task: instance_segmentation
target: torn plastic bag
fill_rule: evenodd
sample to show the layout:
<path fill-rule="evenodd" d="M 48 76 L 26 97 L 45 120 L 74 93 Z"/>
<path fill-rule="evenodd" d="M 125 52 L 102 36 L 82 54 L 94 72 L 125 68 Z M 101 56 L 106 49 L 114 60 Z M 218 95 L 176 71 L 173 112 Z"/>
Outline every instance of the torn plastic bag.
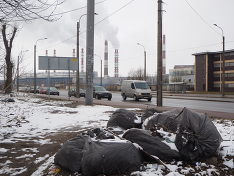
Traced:
<path fill-rule="evenodd" d="M 178 149 L 183 160 L 189 161 L 194 164 L 197 162 L 201 161 L 201 162 L 210 157 L 214 154 L 220 145 L 222 141 L 222 140 L 221 136 L 213 123 L 207 115 L 195 112 L 186 108 L 185 107 L 179 117 L 180 118 L 180 122 L 178 127 L 179 129 L 179 134 L 176 135 L 176 139 L 175 142 L 177 149 Z"/>
<path fill-rule="evenodd" d="M 123 109 L 119 109 L 115 111 L 112 115 L 107 124 L 107 127 L 119 127 L 126 130 L 126 129 L 135 128 L 141 127 L 141 123 L 136 123 L 135 120 L 137 120 L 136 114 L 133 112 L 129 110 Z"/>
<path fill-rule="evenodd" d="M 142 158 L 140 152 L 132 143 L 125 141 L 118 142 L 101 141 L 92 141 L 91 138 L 87 139 L 85 144 L 83 157 L 81 163 L 82 170 L 82 174 L 87 175 L 97 175 L 101 174 L 110 175 L 115 175 L 129 173 L 139 170 L 142 162 Z"/>
<path fill-rule="evenodd" d="M 142 128 L 148 130 L 154 131 L 156 129 L 163 128 L 165 132 L 166 131 L 171 131 L 176 132 L 177 128 L 177 125 L 179 121 L 179 118 L 175 118 L 179 115 L 180 111 L 176 109 L 174 109 L 161 113 L 156 113 L 152 116 L 150 118 L 146 119 L 142 125 Z"/>
<path fill-rule="evenodd" d="M 61 149 L 58 152 L 55 156 L 54 161 L 55 164 L 59 166 L 72 172 L 81 172 L 81 160 L 83 156 L 83 154 L 82 150 L 83 150 L 86 139 L 89 136 L 78 135 L 78 136 L 65 142 Z"/>
<path fill-rule="evenodd" d="M 163 139 L 158 136 L 152 136 L 150 131 L 146 130 L 136 129 L 137 128 L 133 128 L 128 130 L 124 133 L 123 138 L 124 138 L 134 143 L 136 143 L 142 147 L 143 149 L 144 150 L 150 154 L 156 156 L 162 160 L 165 161 L 179 160 L 180 158 L 180 157 L 179 153 L 175 150 L 171 149 L 167 144 L 163 142 Z M 143 158 L 147 161 L 150 162 L 147 158 Z"/>

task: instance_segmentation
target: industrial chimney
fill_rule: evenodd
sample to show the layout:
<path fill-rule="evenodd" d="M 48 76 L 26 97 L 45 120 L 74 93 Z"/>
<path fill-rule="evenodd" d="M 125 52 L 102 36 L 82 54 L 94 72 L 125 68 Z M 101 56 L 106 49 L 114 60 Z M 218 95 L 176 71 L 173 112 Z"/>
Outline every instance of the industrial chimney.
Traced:
<path fill-rule="evenodd" d="M 118 54 L 118 50 L 116 48 L 115 51 L 115 70 L 114 74 L 115 78 L 118 78 L 119 76 L 119 67 L 118 69 L 119 65 L 119 60 L 118 56 L 119 58 Z"/>
<path fill-rule="evenodd" d="M 104 79 L 107 79 L 108 77 L 108 42 L 109 41 L 105 40 L 105 44 L 104 59 Z"/>
<path fill-rule="evenodd" d="M 166 55 L 165 42 L 165 35 L 163 35 L 163 39 L 162 52 L 163 65 L 162 74 L 165 75 L 166 73 Z"/>
<path fill-rule="evenodd" d="M 84 70 L 84 51 L 82 47 L 81 52 L 81 71 L 83 74 Z"/>

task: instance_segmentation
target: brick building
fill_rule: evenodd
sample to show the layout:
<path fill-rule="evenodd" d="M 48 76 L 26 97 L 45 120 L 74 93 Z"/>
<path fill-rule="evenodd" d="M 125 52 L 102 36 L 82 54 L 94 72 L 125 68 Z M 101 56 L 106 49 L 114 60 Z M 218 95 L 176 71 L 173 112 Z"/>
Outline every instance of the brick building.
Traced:
<path fill-rule="evenodd" d="M 195 91 L 222 91 L 222 71 L 223 73 L 222 66 L 222 51 L 217 51 L 219 52 L 205 52 L 193 54 L 195 57 Z M 225 91 L 228 92 L 234 92 L 234 50 L 226 50 L 225 53 Z"/>

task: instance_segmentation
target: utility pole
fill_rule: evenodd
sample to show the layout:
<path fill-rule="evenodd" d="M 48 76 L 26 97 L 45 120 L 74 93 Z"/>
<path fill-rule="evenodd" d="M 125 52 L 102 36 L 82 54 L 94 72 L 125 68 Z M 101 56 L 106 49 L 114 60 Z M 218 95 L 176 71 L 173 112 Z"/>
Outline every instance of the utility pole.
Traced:
<path fill-rule="evenodd" d="M 94 55 L 94 0 L 87 0 L 87 24 L 86 41 L 87 39 L 86 46 L 86 97 L 85 95 L 86 100 L 85 104 L 88 105 L 93 105 L 93 73 Z"/>
<path fill-rule="evenodd" d="M 77 56 L 78 66 L 76 74 L 76 97 L 79 98 L 80 98 L 79 87 L 80 87 L 79 84 L 79 25 L 80 25 L 78 21 L 77 24 Z"/>
<path fill-rule="evenodd" d="M 160 0 L 158 0 L 158 30 L 157 47 L 157 78 L 157 106 L 162 106 L 162 1 Z"/>

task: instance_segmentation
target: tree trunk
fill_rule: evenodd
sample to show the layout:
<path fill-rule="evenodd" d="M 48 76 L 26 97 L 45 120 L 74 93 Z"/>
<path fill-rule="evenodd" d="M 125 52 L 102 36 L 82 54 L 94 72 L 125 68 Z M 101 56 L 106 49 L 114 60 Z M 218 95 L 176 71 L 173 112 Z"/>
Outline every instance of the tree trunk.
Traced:
<path fill-rule="evenodd" d="M 2 27 L 2 32 L 3 40 L 5 48 L 6 56 L 5 55 L 6 68 L 7 66 L 6 75 L 6 80 L 4 85 L 5 87 L 5 93 L 11 93 L 12 89 L 12 76 L 13 64 L 11 60 L 11 54 L 12 44 L 17 31 L 17 29 L 15 26 L 12 33 L 12 36 L 10 37 L 10 41 L 8 41 L 6 32 L 6 24 L 3 24 Z"/>

